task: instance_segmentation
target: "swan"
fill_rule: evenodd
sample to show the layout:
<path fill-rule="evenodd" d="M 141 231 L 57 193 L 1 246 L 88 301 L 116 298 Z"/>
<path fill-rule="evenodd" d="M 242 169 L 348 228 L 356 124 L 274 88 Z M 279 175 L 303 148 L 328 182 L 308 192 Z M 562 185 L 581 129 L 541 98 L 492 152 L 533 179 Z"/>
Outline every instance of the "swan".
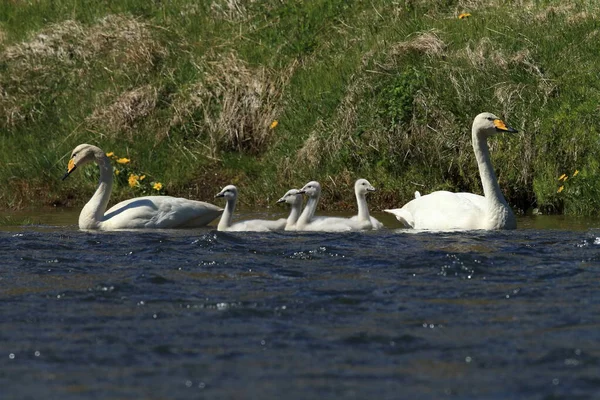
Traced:
<path fill-rule="evenodd" d="M 302 203 L 303 199 L 302 194 L 298 189 L 292 189 L 287 192 L 276 203 L 287 203 L 291 205 L 290 213 L 288 217 L 285 221 L 284 230 L 293 230 L 300 215 L 302 210 Z"/>
<path fill-rule="evenodd" d="M 307 203 L 295 226 L 295 230 L 304 231 L 317 231 L 330 232 L 355 231 L 373 229 L 378 229 L 383 226 L 379 221 L 369 216 L 368 208 L 365 197 L 368 192 L 376 190 L 367 180 L 361 179 L 355 183 L 355 193 L 358 201 L 359 209 L 359 214 L 351 218 L 331 217 L 314 217 L 321 191 L 321 187 L 318 181 L 312 181 L 306 184 L 299 192 L 307 195 L 308 199 Z M 373 220 L 377 222 L 374 225 Z"/>
<path fill-rule="evenodd" d="M 394 215 L 405 227 L 410 228 L 432 230 L 460 230 L 483 229 L 487 230 L 506 229 L 516 229 L 515 215 L 503 196 L 491 163 L 487 139 L 494 134 L 502 132 L 516 133 L 517 131 L 491 113 L 481 113 L 475 117 L 472 127 L 472 143 L 478 166 L 483 188 L 484 196 L 468 193 L 455 193 L 444 191 L 438 191 L 422 196 L 416 192 L 415 198 L 401 208 L 383 210 Z"/>
<path fill-rule="evenodd" d="M 222 209 L 209 203 L 168 196 L 150 196 L 133 198 L 119 203 L 106 211 L 110 196 L 113 183 L 113 170 L 110 160 L 100 148 L 87 144 L 82 144 L 73 149 L 67 171 L 62 180 L 66 179 L 76 168 L 95 161 L 100 171 L 99 185 L 91 199 L 83 208 L 79 217 L 79 228 L 93 230 L 146 229 L 191 228 L 204 226 L 221 215 Z"/>
<path fill-rule="evenodd" d="M 214 197 L 216 198 L 221 197 L 226 199 L 226 206 L 217 227 L 218 231 L 249 231 L 262 232 L 278 230 L 282 230 L 285 228 L 287 221 L 285 218 L 276 220 L 264 220 L 258 219 L 241 221 L 234 224 L 232 224 L 232 219 L 236 204 L 238 191 L 236 186 L 232 185 L 227 185 Z"/>
<path fill-rule="evenodd" d="M 371 192 L 375 192 L 376 190 L 370 183 L 367 179 L 358 179 L 355 183 L 354 189 L 358 207 L 358 215 L 352 217 L 351 220 L 362 221 L 370 220 L 373 229 L 379 229 L 383 228 L 383 224 L 374 217 L 370 216 L 368 207 L 366 199 L 366 195 Z"/>

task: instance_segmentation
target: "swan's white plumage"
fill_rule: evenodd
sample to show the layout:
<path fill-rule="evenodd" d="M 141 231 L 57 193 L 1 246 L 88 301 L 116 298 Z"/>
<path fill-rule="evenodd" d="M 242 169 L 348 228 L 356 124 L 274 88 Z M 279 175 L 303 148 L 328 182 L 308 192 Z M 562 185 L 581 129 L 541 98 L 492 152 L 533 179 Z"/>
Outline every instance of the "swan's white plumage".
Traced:
<path fill-rule="evenodd" d="M 308 201 L 304 209 L 295 226 L 295 230 L 308 231 L 337 232 L 356 231 L 382 228 L 383 224 L 369 215 L 368 208 L 366 201 L 366 193 L 376 190 L 366 179 L 358 179 L 355 184 L 355 193 L 357 200 L 359 211 L 358 215 L 350 218 L 332 217 L 314 217 L 321 191 L 321 187 L 318 182 L 312 181 L 306 184 L 300 191 L 308 196 Z"/>
<path fill-rule="evenodd" d="M 162 229 L 202 227 L 219 217 L 223 210 L 218 207 L 208 203 L 169 196 L 149 196 L 130 199 L 117 204 L 105 212 L 110 197 L 113 181 L 113 170 L 109 159 L 101 149 L 95 146 L 87 144 L 82 144 L 73 149 L 67 172 L 63 178 L 64 179 L 77 168 L 91 162 L 96 162 L 100 170 L 100 180 L 97 190 L 90 200 L 83 208 L 79 217 L 79 229 L 117 230 L 122 229 Z"/>
<path fill-rule="evenodd" d="M 516 229 L 516 219 L 510 207 L 507 203 L 500 189 L 491 163 L 487 141 L 488 137 L 500 132 L 517 132 L 491 113 L 482 113 L 474 118 L 472 129 L 472 141 L 484 192 L 484 196 L 468 193 L 455 193 L 444 191 L 438 191 L 421 197 L 416 191 L 415 198 L 400 209 L 383 210 L 394 214 L 399 221 L 409 228 L 432 230 L 507 229 Z"/>
<path fill-rule="evenodd" d="M 233 212 L 234 212 L 237 200 L 238 191 L 236 186 L 232 185 L 228 185 L 221 190 L 215 197 L 221 197 L 225 198 L 227 202 L 217 228 L 220 231 L 237 232 L 246 231 L 263 232 L 279 230 L 284 230 L 288 219 L 268 220 L 256 219 L 243 221 L 232 223 Z"/>

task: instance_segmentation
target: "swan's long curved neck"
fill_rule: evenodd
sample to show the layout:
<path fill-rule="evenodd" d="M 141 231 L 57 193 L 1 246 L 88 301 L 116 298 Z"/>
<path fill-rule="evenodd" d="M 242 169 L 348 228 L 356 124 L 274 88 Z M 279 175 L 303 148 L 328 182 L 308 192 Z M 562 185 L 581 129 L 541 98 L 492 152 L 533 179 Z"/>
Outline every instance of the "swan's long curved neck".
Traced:
<path fill-rule="evenodd" d="M 310 223 L 316 211 L 317 206 L 320 196 L 313 197 L 309 197 L 305 207 L 297 222 L 297 226 L 304 226 Z"/>
<path fill-rule="evenodd" d="M 217 230 L 223 230 L 231 227 L 233 214 L 236 204 L 236 198 L 228 198 L 226 205 L 218 225 Z"/>
<path fill-rule="evenodd" d="M 358 208 L 358 220 L 362 222 L 370 221 L 370 217 L 367 203 L 366 198 L 366 196 L 358 193 L 356 193 L 356 197 Z"/>
<path fill-rule="evenodd" d="M 472 135 L 473 148 L 477 161 L 482 184 L 485 198 L 490 206 L 508 206 L 498 183 L 491 161 L 487 140 L 485 137 L 480 137 L 474 129 Z"/>
<path fill-rule="evenodd" d="M 290 214 L 289 215 L 286 221 L 286 226 L 290 226 L 296 224 L 299 218 L 302 208 L 302 202 L 300 201 L 295 201 L 291 206 Z"/>
<path fill-rule="evenodd" d="M 113 169 L 109 159 L 102 153 L 101 155 L 97 155 L 95 160 L 99 168 L 100 173 L 99 184 L 93 196 L 83 208 L 80 214 L 79 223 L 80 227 L 84 229 L 89 228 L 96 228 L 103 222 L 104 216 L 111 194 L 113 183 Z"/>

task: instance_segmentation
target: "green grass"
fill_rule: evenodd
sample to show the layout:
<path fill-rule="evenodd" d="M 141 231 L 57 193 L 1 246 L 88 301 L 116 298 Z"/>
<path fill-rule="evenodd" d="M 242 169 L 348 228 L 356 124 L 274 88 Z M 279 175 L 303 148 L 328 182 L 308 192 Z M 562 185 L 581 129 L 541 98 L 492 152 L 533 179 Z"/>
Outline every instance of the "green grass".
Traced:
<path fill-rule="evenodd" d="M 132 160 L 130 170 L 163 183 L 165 193 L 209 200 L 227 183 L 238 185 L 247 205 L 264 206 L 266 199 L 278 198 L 288 189 L 314 179 L 322 181 L 330 207 L 352 207 L 352 181 L 363 176 L 381 190 L 370 200 L 374 208 L 398 206 L 411 199 L 415 190 L 425 193 L 442 189 L 482 193 L 469 139 L 472 117 L 483 111 L 492 111 L 520 130 L 520 134 L 491 139 L 492 158 L 507 201 L 520 211 L 535 208 L 547 213 L 598 214 L 599 172 L 600 97 L 599 6 L 591 2 L 529 1 L 518 7 L 496 0 L 478 2 L 434 1 L 339 0 L 236 2 L 217 0 L 211 2 L 126 0 L 122 1 L 41 0 L 33 2 L 1 2 L 0 7 L 0 208 L 14 208 L 53 204 L 81 206 L 94 191 L 96 174 L 77 171 L 71 179 L 60 182 L 71 150 L 80 143 L 91 143 Z M 114 188 L 113 201 L 143 194 L 123 181 Z M 559 194 L 558 177 L 580 171 Z M 461 12 L 471 12 L 470 18 L 457 19 Z M 275 119 L 278 127 L 268 128 Z"/>

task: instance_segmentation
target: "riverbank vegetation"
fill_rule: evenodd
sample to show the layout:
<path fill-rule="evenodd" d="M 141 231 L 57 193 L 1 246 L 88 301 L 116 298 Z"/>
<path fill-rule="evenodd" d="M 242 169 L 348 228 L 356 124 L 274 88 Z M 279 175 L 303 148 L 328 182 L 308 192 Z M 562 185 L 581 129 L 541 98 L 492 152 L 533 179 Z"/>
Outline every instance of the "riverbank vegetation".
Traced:
<path fill-rule="evenodd" d="M 242 206 L 270 205 L 291 187 L 299 187 L 311 179 L 320 180 L 324 187 L 324 205 L 339 209 L 353 206 L 352 183 L 364 176 L 380 190 L 369 200 L 374 209 L 400 205 L 411 199 L 415 190 L 425 193 L 441 189 L 482 193 L 470 140 L 472 117 L 483 111 L 494 112 L 520 132 L 490 139 L 492 157 L 501 186 L 510 204 L 520 212 L 536 208 L 545 213 L 597 214 L 600 209 L 599 149 L 600 117 L 600 51 L 600 6 L 594 2 L 556 1 L 445 0 L 361 1 L 336 0 L 288 1 L 215 0 L 202 2 L 187 0 L 155 1 L 11 0 L 0 5 L 0 208 L 52 205 L 81 206 L 93 194 L 98 174 L 92 166 L 76 172 L 70 180 L 60 181 L 72 149 L 80 143 L 91 143 L 128 160 L 127 171 L 138 176 L 137 185 L 129 185 L 130 179 L 117 179 L 112 201 L 152 192 L 153 185 L 140 185 L 139 176 L 160 184 L 159 192 L 209 201 L 227 183 L 238 185 Z"/>

